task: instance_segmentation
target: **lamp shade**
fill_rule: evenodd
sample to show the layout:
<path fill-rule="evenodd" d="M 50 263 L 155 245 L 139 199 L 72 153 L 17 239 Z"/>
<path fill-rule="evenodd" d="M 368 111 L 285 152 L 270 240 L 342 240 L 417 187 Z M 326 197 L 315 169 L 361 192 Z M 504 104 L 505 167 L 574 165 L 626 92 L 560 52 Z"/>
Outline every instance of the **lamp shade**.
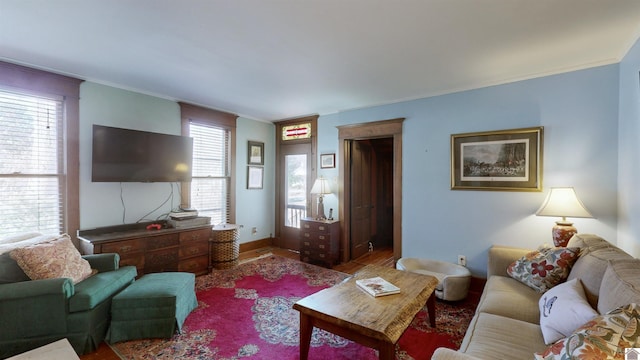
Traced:
<path fill-rule="evenodd" d="M 566 218 L 566 217 L 589 218 L 593 217 L 578 198 L 573 188 L 571 187 L 559 187 L 557 188 L 552 188 L 549 194 L 541 207 L 537 210 L 536 215 L 541 216 L 550 216 Z"/>
<path fill-rule="evenodd" d="M 323 195 L 332 193 L 330 187 L 329 180 L 324 178 L 322 176 L 315 180 L 315 181 L 310 192 L 313 194 L 319 194 Z"/>

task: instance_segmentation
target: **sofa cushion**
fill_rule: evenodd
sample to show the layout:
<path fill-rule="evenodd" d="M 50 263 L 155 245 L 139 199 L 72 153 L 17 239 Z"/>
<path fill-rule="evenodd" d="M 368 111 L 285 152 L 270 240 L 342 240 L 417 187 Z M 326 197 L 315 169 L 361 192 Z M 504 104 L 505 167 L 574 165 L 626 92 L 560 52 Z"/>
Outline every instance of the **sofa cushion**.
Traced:
<path fill-rule="evenodd" d="M 567 245 L 567 247 L 577 247 L 581 248 L 582 252 L 584 253 L 598 249 L 602 248 L 615 247 L 614 245 L 605 240 L 599 236 L 592 234 L 585 234 L 581 233 L 579 234 L 575 234 L 570 240 Z"/>
<path fill-rule="evenodd" d="M 490 359 L 494 360 L 503 359 L 531 359 L 533 354 L 538 351 L 542 351 L 546 348 L 539 325 L 486 313 L 477 313 L 470 325 L 462 345 L 461 350 L 468 355 L 474 356 L 480 359 Z"/>
<path fill-rule="evenodd" d="M 61 236 L 58 234 L 50 234 L 32 236 L 37 233 L 27 233 L 25 234 L 3 239 L 4 243 L 0 243 L 0 254 L 8 253 L 15 249 L 20 248 L 27 246 L 49 241 L 54 240 Z"/>
<path fill-rule="evenodd" d="M 507 269 L 507 273 L 513 278 L 542 293 L 565 280 L 569 274 L 571 268 L 578 257 L 580 252 L 580 248 L 544 248 L 539 250 L 533 251 L 512 263 Z"/>
<path fill-rule="evenodd" d="M 623 359 L 625 348 L 636 348 L 638 344 L 638 338 L 639 332 L 637 327 L 640 322 L 640 306 L 636 304 L 631 304 L 615 309 L 607 314 L 598 316 L 585 324 L 568 337 L 557 342 L 543 351 L 536 353 L 534 358 L 539 360 L 566 359 Z"/>
<path fill-rule="evenodd" d="M 15 260 L 11 258 L 9 253 L 0 254 L 0 284 L 4 284 L 25 281 L 31 280 L 29 278 L 19 266 Z"/>
<path fill-rule="evenodd" d="M 605 313 L 626 304 L 635 303 L 640 304 L 640 260 L 636 259 L 630 259 L 626 260 L 621 260 L 613 261 L 609 263 L 602 279 L 602 285 L 600 286 L 599 299 L 597 308 L 600 313 Z"/>
<path fill-rule="evenodd" d="M 598 302 L 598 298 L 603 277 L 609 261 L 614 261 L 628 259 L 633 259 L 633 257 L 615 246 L 606 246 L 602 243 L 598 246 L 591 246 L 585 249 L 572 268 L 567 280 L 572 280 L 577 278 L 581 279 L 588 300 L 592 307 L 596 308 Z"/>
<path fill-rule="evenodd" d="M 12 243 L 19 242 L 36 237 L 42 235 L 40 232 L 25 232 L 27 233 L 23 233 L 6 237 L 0 239 L 0 244 L 7 244 Z"/>
<path fill-rule="evenodd" d="M 544 339 L 546 344 L 550 344 L 567 336 L 591 319 L 599 315 L 590 305 L 587 300 L 581 283 L 579 279 L 574 279 L 557 286 L 551 289 L 544 294 L 539 301 L 540 317 L 540 324 Z"/>
<path fill-rule="evenodd" d="M 75 295 L 69 299 L 69 313 L 78 312 L 92 309 L 102 302 L 112 297 L 133 282 L 137 274 L 136 266 L 123 266 L 117 270 L 98 273 L 75 285 Z"/>
<path fill-rule="evenodd" d="M 531 288 L 516 280 L 508 277 L 500 276 L 491 276 L 486 282 L 483 293 L 478 305 L 476 312 L 484 312 L 524 321 L 535 324 L 539 324 L 540 314 L 538 304 L 541 294 Z"/>
<path fill-rule="evenodd" d="M 92 274 L 92 270 L 88 262 L 82 258 L 79 252 L 72 243 L 68 235 L 64 234 L 53 240 L 23 247 L 11 251 L 10 255 L 30 279 L 35 280 L 53 278 L 71 278 L 74 284 L 84 280 Z"/>

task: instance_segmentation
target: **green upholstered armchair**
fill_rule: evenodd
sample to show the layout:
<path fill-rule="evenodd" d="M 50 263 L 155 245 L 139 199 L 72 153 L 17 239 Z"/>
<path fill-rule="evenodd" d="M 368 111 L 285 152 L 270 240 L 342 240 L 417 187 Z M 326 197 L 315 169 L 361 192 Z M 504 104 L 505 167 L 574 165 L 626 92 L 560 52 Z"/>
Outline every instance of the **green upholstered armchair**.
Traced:
<path fill-rule="evenodd" d="M 5 358 L 49 343 L 66 337 L 79 355 L 94 351 L 104 339 L 109 325 L 111 298 L 133 282 L 137 274 L 136 268 L 132 266 L 119 267 L 119 254 L 100 254 L 83 256 L 98 273 L 74 285 L 70 278 L 60 278 L 40 280 L 30 280 L 8 253 L 0 254 L 0 358 Z"/>

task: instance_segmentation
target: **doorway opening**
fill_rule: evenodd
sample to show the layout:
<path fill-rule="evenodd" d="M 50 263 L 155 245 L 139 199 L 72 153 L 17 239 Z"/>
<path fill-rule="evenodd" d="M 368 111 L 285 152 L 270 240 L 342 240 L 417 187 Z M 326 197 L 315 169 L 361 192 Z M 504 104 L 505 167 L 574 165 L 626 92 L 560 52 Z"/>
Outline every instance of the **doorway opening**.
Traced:
<path fill-rule="evenodd" d="M 339 171 L 339 180 L 343 187 L 339 194 L 339 216 L 341 220 L 341 259 L 345 263 L 369 251 L 369 245 L 381 247 L 389 246 L 393 248 L 394 260 L 400 259 L 402 252 L 402 127 L 404 118 L 394 119 L 355 125 L 339 126 L 339 157 L 341 164 Z"/>

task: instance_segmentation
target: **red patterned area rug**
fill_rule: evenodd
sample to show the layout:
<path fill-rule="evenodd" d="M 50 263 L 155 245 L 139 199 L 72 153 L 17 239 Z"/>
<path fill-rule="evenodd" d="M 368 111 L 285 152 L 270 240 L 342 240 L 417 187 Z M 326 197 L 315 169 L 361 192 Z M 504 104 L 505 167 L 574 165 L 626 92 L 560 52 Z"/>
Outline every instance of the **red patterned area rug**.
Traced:
<path fill-rule="evenodd" d="M 344 280 L 349 275 L 282 257 L 273 255 L 242 264 L 231 270 L 214 270 L 212 274 L 196 277 L 196 292 L 199 306 L 187 317 L 182 332 L 169 339 L 138 340 L 111 344 L 112 349 L 123 359 L 183 359 L 187 360 L 232 359 L 299 359 L 299 313 L 291 307 L 297 300 Z M 419 312 L 396 346 L 396 359 L 430 359 L 434 350 L 439 347 L 458 348 L 477 304 L 471 300 L 452 304 L 438 301 L 436 305 L 437 329 L 430 328 L 426 307 Z M 322 330 L 314 329 L 308 359 L 377 359 L 377 352 Z"/>

